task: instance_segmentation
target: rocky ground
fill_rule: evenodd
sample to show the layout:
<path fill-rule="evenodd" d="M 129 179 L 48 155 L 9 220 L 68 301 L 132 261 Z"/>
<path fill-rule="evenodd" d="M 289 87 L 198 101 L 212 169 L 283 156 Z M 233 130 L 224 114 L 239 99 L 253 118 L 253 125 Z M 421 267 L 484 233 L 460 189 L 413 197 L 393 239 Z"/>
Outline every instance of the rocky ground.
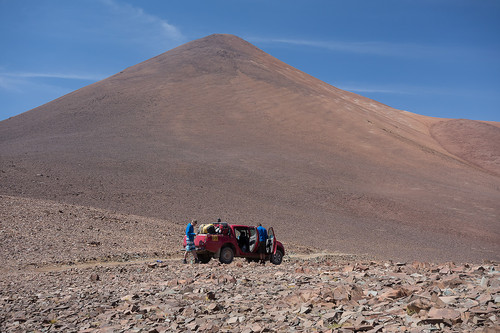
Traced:
<path fill-rule="evenodd" d="M 317 249 L 284 244 L 288 252 L 282 265 L 261 265 L 237 259 L 230 265 L 223 265 L 214 260 L 206 264 L 181 264 L 180 238 L 184 225 L 79 206 L 0 196 L 0 332 L 295 332 L 392 332 L 401 331 L 500 332 L 500 268 L 498 263 L 488 262 L 469 264 L 379 261 L 371 258 L 322 252 Z"/>
<path fill-rule="evenodd" d="M 500 274 L 498 264 L 471 265 L 375 262 L 349 262 L 344 258 L 287 259 L 281 266 L 261 265 L 238 260 L 227 266 L 212 260 L 209 264 L 182 264 L 179 259 L 133 263 L 85 265 L 69 267 L 40 268 L 35 270 L 4 275 L 0 282 L 0 331 L 19 332 L 178 332 L 333 332 L 395 332 L 399 331 L 422 332 L 442 331 L 447 332 L 498 332 L 500 311 Z"/>
<path fill-rule="evenodd" d="M 48 265 L 60 265 L 87 262 L 121 261 L 160 256 L 164 258 L 179 254 L 182 247 L 182 235 L 186 225 L 165 220 L 154 219 L 80 206 L 70 205 L 52 201 L 23 198 L 0 195 L 0 273 L 12 270 L 23 270 L 27 268 Z"/>

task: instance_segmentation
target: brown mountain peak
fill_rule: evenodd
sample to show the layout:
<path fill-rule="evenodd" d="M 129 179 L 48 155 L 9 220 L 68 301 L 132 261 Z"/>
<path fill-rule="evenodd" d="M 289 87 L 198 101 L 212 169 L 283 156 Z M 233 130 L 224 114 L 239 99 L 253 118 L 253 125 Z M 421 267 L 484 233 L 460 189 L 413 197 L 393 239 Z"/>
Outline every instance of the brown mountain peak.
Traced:
<path fill-rule="evenodd" d="M 217 74 L 220 80 L 223 74 L 232 77 L 240 71 L 249 75 L 254 75 L 259 72 L 272 70 L 274 75 L 278 74 L 275 67 L 290 67 L 256 47 L 250 43 L 234 35 L 222 34 L 214 34 L 187 43 L 125 70 L 121 74 L 131 72 L 135 75 L 142 73 L 150 78 L 154 78 L 150 75 L 161 75 L 164 80 L 180 80 L 175 76 L 181 76 L 183 81 L 197 75 Z"/>

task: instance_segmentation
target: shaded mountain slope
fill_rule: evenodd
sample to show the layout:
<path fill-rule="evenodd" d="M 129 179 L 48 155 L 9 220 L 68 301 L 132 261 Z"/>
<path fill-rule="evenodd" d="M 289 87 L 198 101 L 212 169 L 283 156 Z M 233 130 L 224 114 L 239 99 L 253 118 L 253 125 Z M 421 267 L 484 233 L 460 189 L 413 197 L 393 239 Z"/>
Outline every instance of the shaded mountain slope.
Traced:
<path fill-rule="evenodd" d="M 119 212 L 182 221 L 194 218 L 207 222 L 218 217 L 236 223 L 275 225 L 283 239 L 345 252 L 369 253 L 384 257 L 454 259 L 498 258 L 500 247 L 500 177 L 492 171 L 498 170 L 498 160 L 464 154 L 464 145 L 458 147 L 450 137 L 461 137 L 461 130 L 450 122 L 397 110 L 361 96 L 340 90 L 287 65 L 237 37 L 229 35 L 213 35 L 186 44 L 16 117 L 0 122 L 0 193 L 4 194 L 48 199 L 115 210 Z M 497 131 L 468 128 L 481 134 L 472 144 L 498 155 L 497 145 L 482 145 L 497 137 Z"/>
<path fill-rule="evenodd" d="M 452 154 L 476 166 L 499 176 L 500 174 L 500 127 L 485 122 L 462 119 L 457 119 L 453 120 L 443 121 L 432 126 L 431 133 L 442 146 Z"/>

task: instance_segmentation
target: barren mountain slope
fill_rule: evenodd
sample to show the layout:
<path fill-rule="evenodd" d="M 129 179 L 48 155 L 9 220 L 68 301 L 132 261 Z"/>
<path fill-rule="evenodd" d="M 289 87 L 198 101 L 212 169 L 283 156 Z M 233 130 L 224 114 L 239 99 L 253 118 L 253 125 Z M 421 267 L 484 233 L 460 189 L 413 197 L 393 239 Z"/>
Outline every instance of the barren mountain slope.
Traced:
<path fill-rule="evenodd" d="M 451 153 L 459 157 L 473 165 L 500 176 L 500 129 L 497 124 L 484 122 L 461 119 L 455 119 L 439 122 L 432 126 L 431 133 L 442 146 Z"/>
<path fill-rule="evenodd" d="M 228 222 L 273 225 L 284 240 L 351 253 L 368 253 L 383 257 L 472 260 L 500 258 L 500 182 L 497 158 L 483 159 L 482 155 L 498 156 L 498 145 L 482 145 L 498 136 L 499 126 L 493 125 L 486 131 L 468 128 L 480 136 L 470 144 L 482 146 L 481 157 L 465 154 L 448 138 L 460 136 L 461 131 L 437 119 L 396 110 L 364 97 L 340 90 L 285 64 L 237 37 L 229 35 L 214 35 L 186 44 L 16 117 L 0 122 L 0 194 L 42 198 L 115 210 L 124 213 L 181 221 L 196 217 L 204 223 L 221 217 Z"/>

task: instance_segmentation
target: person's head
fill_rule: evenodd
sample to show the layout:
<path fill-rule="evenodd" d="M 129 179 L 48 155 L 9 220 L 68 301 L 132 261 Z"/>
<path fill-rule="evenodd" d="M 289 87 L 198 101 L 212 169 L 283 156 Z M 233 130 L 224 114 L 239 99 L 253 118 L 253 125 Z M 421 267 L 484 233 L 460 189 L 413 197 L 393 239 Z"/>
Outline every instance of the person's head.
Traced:
<path fill-rule="evenodd" d="M 259 222 L 258 226 L 262 226 L 261 222 L 260 224 Z"/>
<path fill-rule="evenodd" d="M 192 220 L 191 224 L 194 226 L 198 225 L 197 224 L 197 220 Z"/>
<path fill-rule="evenodd" d="M 221 221 L 220 217 L 219 219 L 218 217 L 217 222 L 220 223 Z"/>

